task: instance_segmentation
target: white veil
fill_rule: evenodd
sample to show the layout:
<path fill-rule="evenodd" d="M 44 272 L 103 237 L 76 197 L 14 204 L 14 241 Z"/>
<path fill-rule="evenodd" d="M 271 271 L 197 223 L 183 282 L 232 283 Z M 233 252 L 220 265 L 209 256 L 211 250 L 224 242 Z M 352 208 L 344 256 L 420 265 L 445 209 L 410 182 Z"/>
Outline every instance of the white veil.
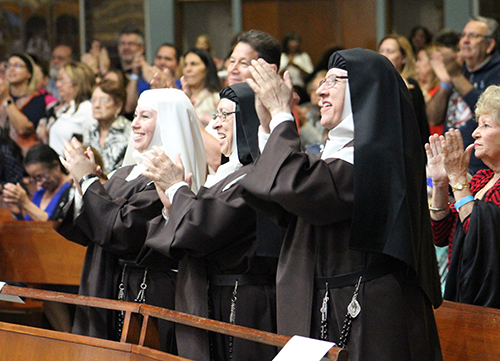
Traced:
<path fill-rule="evenodd" d="M 154 89 L 145 91 L 139 96 L 138 105 L 149 107 L 158 112 L 157 121 L 154 136 L 147 150 L 152 152 L 152 146 L 156 145 L 162 148 L 173 161 L 177 153 L 181 153 L 181 158 L 184 165 L 186 174 L 193 173 L 193 177 L 192 190 L 196 193 L 205 182 L 206 174 L 206 156 L 197 118 L 193 105 L 183 91 L 176 89 Z M 139 169 L 144 169 L 142 163 L 142 154 L 134 149 L 133 137 L 131 137 L 123 162 L 123 166 L 136 164 Z"/>

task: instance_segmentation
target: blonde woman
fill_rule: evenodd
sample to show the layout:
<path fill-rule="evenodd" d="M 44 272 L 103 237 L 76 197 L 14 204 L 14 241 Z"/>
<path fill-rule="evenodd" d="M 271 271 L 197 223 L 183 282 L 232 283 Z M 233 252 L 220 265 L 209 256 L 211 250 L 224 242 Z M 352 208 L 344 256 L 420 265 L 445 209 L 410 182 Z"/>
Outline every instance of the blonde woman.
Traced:
<path fill-rule="evenodd" d="M 92 70 L 87 65 L 77 62 L 70 62 L 60 69 L 57 77 L 56 84 L 61 100 L 56 106 L 48 117 L 46 121 L 41 122 L 37 130 L 39 138 L 50 145 L 58 154 L 62 155 L 65 141 L 69 142 L 74 135 L 79 139 L 86 129 L 97 123 L 92 114 L 92 105 L 90 101 L 92 90 L 95 84 L 95 76 Z"/>

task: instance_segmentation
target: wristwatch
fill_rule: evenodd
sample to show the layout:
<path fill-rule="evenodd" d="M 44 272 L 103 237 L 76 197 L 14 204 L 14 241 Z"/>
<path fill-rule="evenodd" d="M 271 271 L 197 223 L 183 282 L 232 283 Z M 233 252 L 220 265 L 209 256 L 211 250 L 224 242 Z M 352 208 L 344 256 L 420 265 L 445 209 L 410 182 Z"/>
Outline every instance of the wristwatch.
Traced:
<path fill-rule="evenodd" d="M 84 182 L 89 179 L 93 178 L 97 178 L 98 176 L 96 174 L 90 173 L 92 174 L 88 174 L 82 177 L 79 182 L 80 187 L 82 186 L 83 182 Z"/>
<path fill-rule="evenodd" d="M 453 186 L 452 185 L 452 190 L 453 192 L 458 191 L 460 191 L 468 187 L 468 183 L 458 183 Z"/>
<path fill-rule="evenodd" d="M 6 99 L 3 103 L 3 106 L 6 107 L 12 104 L 13 104 L 13 102 L 11 98 Z"/>

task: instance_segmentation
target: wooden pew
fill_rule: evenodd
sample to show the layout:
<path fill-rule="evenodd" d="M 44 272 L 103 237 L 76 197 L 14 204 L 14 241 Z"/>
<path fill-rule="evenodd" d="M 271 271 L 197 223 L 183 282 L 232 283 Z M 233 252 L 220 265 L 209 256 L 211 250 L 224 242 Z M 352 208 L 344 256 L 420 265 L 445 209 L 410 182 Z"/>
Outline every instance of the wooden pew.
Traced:
<path fill-rule="evenodd" d="M 444 301 L 443 305 L 434 311 L 439 334 L 444 361 L 495 361 L 500 360 L 500 310 L 478 306 L 447 301 Z"/>
<path fill-rule="evenodd" d="M 17 221 L 12 219 L 9 210 L 0 207 L 0 280 L 7 282 L 20 282 L 30 284 L 40 284 L 79 285 L 86 248 L 67 240 L 55 231 L 56 222 Z"/>
<path fill-rule="evenodd" d="M 158 345 L 158 337 L 155 319 L 162 319 L 211 331 L 218 332 L 253 341 L 281 347 L 285 345 L 290 337 L 280 335 L 225 323 L 161 308 L 149 305 L 90 297 L 5 285 L 0 293 L 51 301 L 57 301 L 72 304 L 126 311 L 122 335 L 120 344 L 129 345 L 124 348 L 142 355 L 149 355 L 150 351 L 161 352 L 153 349 Z M 35 332 L 31 328 L 25 329 L 19 329 L 0 322 L 0 350 L 2 350 L 2 333 L 5 328 L 9 328 L 9 332 L 36 333 L 36 337 L 43 338 L 50 334 L 51 342 L 90 343 L 96 350 L 87 349 L 87 358 L 81 358 L 74 356 L 68 359 L 77 361 L 82 360 L 100 360 L 101 358 L 93 357 L 93 352 L 101 352 L 100 348 L 109 346 L 112 341 L 108 341 L 91 338 L 81 339 L 74 339 L 75 335 L 69 335 L 53 331 L 49 333 L 42 331 Z M 327 360 L 348 361 L 348 354 L 346 350 L 334 347 L 326 355 Z M 25 338 L 21 337 L 22 341 L 17 347 L 32 347 L 23 343 Z M 167 360 L 185 360 L 181 358 L 163 358 Z M 45 358 L 26 358 L 32 360 L 45 360 Z M 42 346 L 41 350 L 46 350 L 41 341 Z M 47 352 L 52 352 L 52 348 L 48 348 Z M 7 342 L 4 347 L 10 347 Z M 132 360 L 142 360 L 137 357 Z M 142 317 L 142 322 L 137 321 Z M 68 345 L 66 349 L 72 349 Z"/>

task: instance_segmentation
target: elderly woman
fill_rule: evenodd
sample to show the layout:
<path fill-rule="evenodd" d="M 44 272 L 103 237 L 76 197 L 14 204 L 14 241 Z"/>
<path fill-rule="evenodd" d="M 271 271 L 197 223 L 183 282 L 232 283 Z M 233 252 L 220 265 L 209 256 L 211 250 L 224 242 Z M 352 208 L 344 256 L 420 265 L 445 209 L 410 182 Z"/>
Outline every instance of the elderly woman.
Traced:
<path fill-rule="evenodd" d="M 491 307 L 500 308 L 500 288 L 497 280 L 500 273 L 498 246 L 500 239 L 500 229 L 499 225 L 500 211 L 500 86 L 489 86 L 479 98 L 475 112 L 478 125 L 472 135 L 476 141 L 464 150 L 460 131 L 452 128 L 443 136 L 432 135 L 426 147 L 429 168 L 433 183 L 433 195 L 430 210 L 435 243 L 439 246 L 449 245 L 451 261 L 444 297 L 449 300 Z M 491 169 L 479 170 L 469 182 L 467 174 L 469 161 L 473 148 L 477 157 Z M 449 205 L 448 185 L 452 186 L 454 201 Z"/>
<path fill-rule="evenodd" d="M 418 83 L 414 78 L 415 74 L 415 57 L 410 44 L 407 38 L 401 35 L 395 34 L 387 34 L 380 42 L 378 48 L 378 52 L 388 58 L 393 64 L 405 81 L 410 92 L 414 110 L 419 124 L 422 146 L 424 146 L 430 134 L 428 124 L 425 101 L 421 90 Z"/>
<path fill-rule="evenodd" d="M 145 247 L 140 256 L 144 265 L 153 262 L 165 263 L 165 258 L 155 256 L 156 252 L 180 260 L 177 288 L 176 310 L 275 333 L 275 276 L 278 254 L 281 241 L 281 232 L 263 216 L 259 215 L 243 201 L 237 182 L 246 172 L 259 153 L 257 138 L 259 122 L 255 109 L 253 92 L 245 82 L 224 88 L 220 94 L 221 100 L 213 121 L 213 126 L 219 136 L 221 153 L 229 158 L 228 162 L 220 166 L 215 175 L 210 175 L 201 190 L 196 195 L 183 183 L 183 172 L 165 172 L 162 165 L 173 164 L 167 157 L 162 156 L 150 159 L 155 165 L 151 164 L 147 173 L 161 189 L 160 197 L 164 196 L 164 188 L 170 199 L 163 202 L 169 213 L 168 223 L 162 216 L 151 222 Z M 213 336 L 211 352 L 209 352 L 208 333 L 190 328 L 178 327 L 176 331 L 179 355 L 190 359 L 207 360 L 271 360 L 276 353 L 276 348 L 218 334 Z"/>
<path fill-rule="evenodd" d="M 56 84 L 61 100 L 61 102 L 51 109 L 46 119 L 42 120 L 37 129 L 37 133 L 39 137 L 44 143 L 48 143 L 59 155 L 63 155 L 64 142 L 69 142 L 73 136 L 77 136 L 81 137 L 83 133 L 87 128 L 96 123 L 96 121 L 92 116 L 92 107 L 90 100 L 92 89 L 95 84 L 95 77 L 91 69 L 86 64 L 75 62 L 70 62 L 60 69 L 57 77 Z"/>
<path fill-rule="evenodd" d="M 11 138 L 22 148 L 24 154 L 36 143 L 35 134 L 35 130 L 39 121 L 43 116 L 45 112 L 45 103 L 44 96 L 39 93 L 36 89 L 37 85 L 35 74 L 35 64 L 32 58 L 27 54 L 13 54 L 9 58 L 6 64 L 6 80 L 0 79 L 0 98 L 2 101 L 0 112 L 0 126 L 5 132 L 9 133 Z"/>
<path fill-rule="evenodd" d="M 121 115 L 126 98 L 126 93 L 125 88 L 115 81 L 109 80 L 103 80 L 94 89 L 91 100 L 92 105 L 93 117 L 99 122 L 86 130 L 83 135 L 83 144 L 94 147 L 103 158 L 104 166 L 103 173 L 109 173 L 119 167 L 122 163 L 132 130 L 130 123 L 125 117 Z"/>
<path fill-rule="evenodd" d="M 45 221 L 54 221 L 62 219 L 62 211 L 67 202 L 72 198 L 73 190 L 71 186 L 72 182 L 71 178 L 59 159 L 58 155 L 53 149 L 46 145 L 42 144 L 38 144 L 31 148 L 26 155 L 24 160 L 24 164 L 26 171 L 30 177 L 30 182 L 35 183 L 38 188 L 31 199 L 25 190 L 19 183 L 15 184 L 9 183 L 4 185 L 4 202 L 10 205 L 14 205 L 18 207 L 20 212 L 19 217 L 26 220 Z"/>
<path fill-rule="evenodd" d="M 179 151 L 188 172 L 194 173 L 193 186 L 196 191 L 205 178 L 205 155 L 195 113 L 192 104 L 182 91 L 173 89 L 160 89 L 144 91 L 139 98 L 132 129 L 130 158 L 126 155 L 123 167 L 117 169 L 104 186 L 98 181 L 92 153 L 88 151 L 84 152 L 80 144 L 75 140 L 65 146 L 65 164 L 76 182 L 78 191 L 58 232 L 71 240 L 87 247 L 79 294 L 104 298 L 141 302 L 168 308 L 174 308 L 175 272 L 140 267 L 134 262 L 146 238 L 146 223 L 161 213 L 162 205 L 153 183 L 140 173 L 146 168 L 141 164 L 145 153 L 152 152 L 152 146 L 161 146 L 171 157 Z M 123 315 L 105 310 L 79 307 L 76 313 L 73 333 L 116 340 L 120 338 Z M 173 351 L 173 327 L 164 323 L 160 327 L 161 345 L 164 350 Z M 176 267 L 173 261 L 170 267 Z"/>
<path fill-rule="evenodd" d="M 288 227 L 279 260 L 277 278 L 277 312 L 278 334 L 299 335 L 332 341 L 349 350 L 349 360 L 442 360 L 432 305 L 440 305 L 441 299 L 434 247 L 432 243 L 429 217 L 426 211 L 425 154 L 417 136 L 418 128 L 407 87 L 391 63 L 384 56 L 368 50 L 353 49 L 336 52 L 331 56 L 327 76 L 316 92 L 320 98 L 321 122 L 330 132 L 321 158 L 300 152 L 299 136 L 290 110 L 293 99 L 291 79 L 286 72 L 284 83 L 263 60 L 252 61 L 253 81 L 247 80 L 272 116 L 271 122 L 261 121 L 261 130 L 270 134 L 262 154 L 239 184 L 249 192 L 248 200 L 257 208 L 272 213 Z"/>

